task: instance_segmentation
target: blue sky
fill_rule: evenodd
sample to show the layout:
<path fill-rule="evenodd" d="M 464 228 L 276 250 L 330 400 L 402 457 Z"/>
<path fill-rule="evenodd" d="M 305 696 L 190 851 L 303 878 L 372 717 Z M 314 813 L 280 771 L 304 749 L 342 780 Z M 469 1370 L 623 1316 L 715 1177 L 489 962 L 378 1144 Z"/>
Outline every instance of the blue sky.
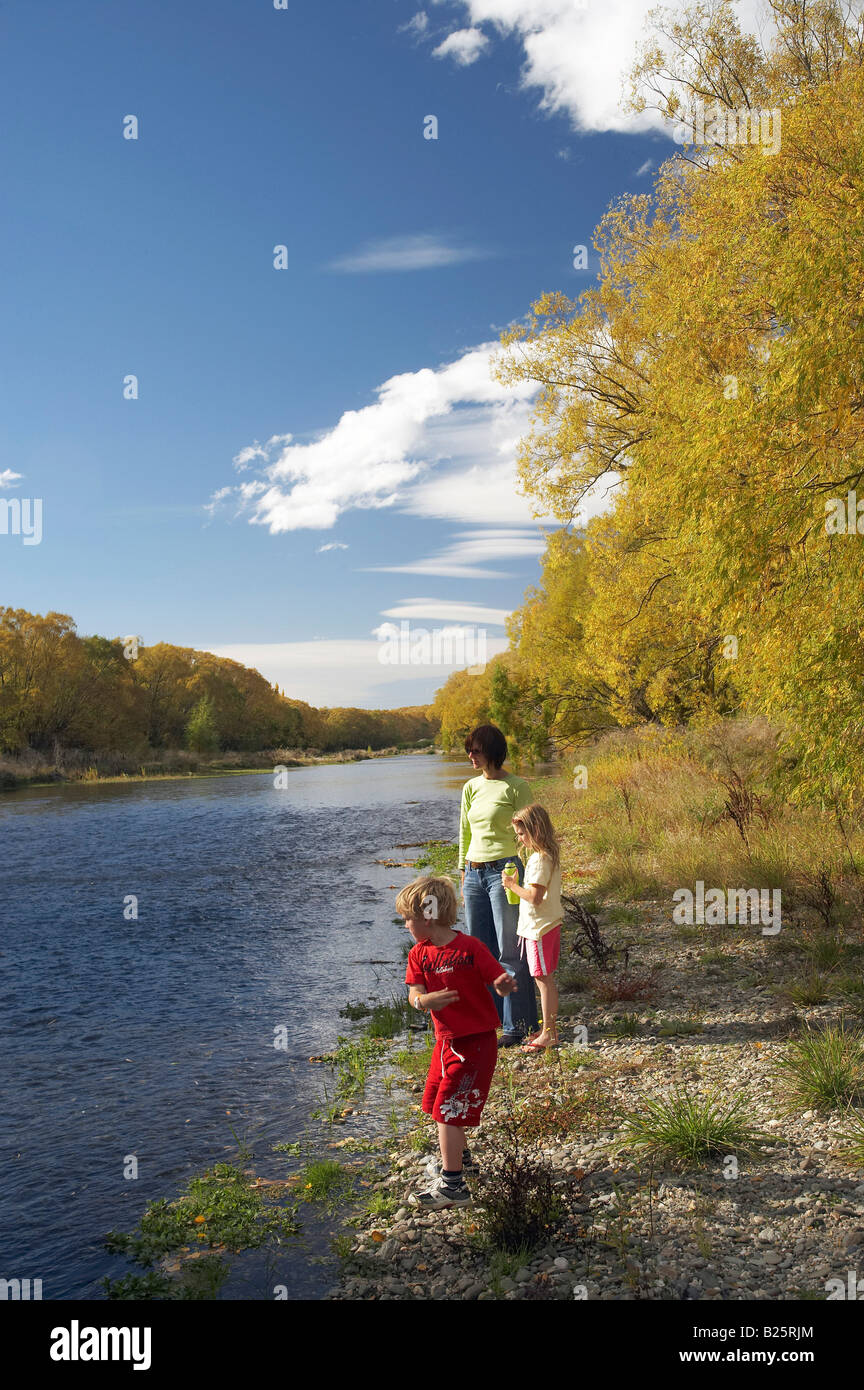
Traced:
<path fill-rule="evenodd" d="M 530 398 L 495 386 L 487 369 L 490 344 L 546 290 L 582 291 L 597 270 L 574 271 L 572 252 L 621 192 L 648 190 L 653 168 L 675 148 L 666 132 L 617 114 L 618 72 L 629 67 L 645 5 L 632 0 L 476 0 L 420 5 L 403 0 L 290 0 L 282 11 L 269 0 L 52 1 L 0 9 L 6 76 L 3 91 L 5 213 L 0 238 L 5 277 L 0 498 L 42 499 L 42 542 L 0 533 L 0 604 L 73 615 L 81 632 L 167 641 L 233 655 L 313 704 L 383 706 L 427 701 L 450 667 L 381 667 L 377 632 L 382 624 L 483 626 L 490 654 L 502 645 L 502 620 L 536 579 L 543 534 L 513 484 L 514 444 L 530 417 Z M 124 117 L 138 117 L 138 139 L 124 139 Z M 438 139 L 423 138 L 426 116 L 437 117 Z M 124 399 L 124 379 L 137 377 L 138 399 Z M 286 269 L 274 268 L 275 247 L 286 247 Z"/>

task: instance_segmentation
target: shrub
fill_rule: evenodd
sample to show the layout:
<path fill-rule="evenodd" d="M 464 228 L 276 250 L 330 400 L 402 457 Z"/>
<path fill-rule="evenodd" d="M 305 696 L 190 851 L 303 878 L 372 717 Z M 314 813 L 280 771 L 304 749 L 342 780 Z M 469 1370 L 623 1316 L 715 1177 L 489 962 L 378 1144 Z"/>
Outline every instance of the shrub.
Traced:
<path fill-rule="evenodd" d="M 656 987 L 653 971 L 640 972 L 635 970 L 626 969 L 620 972 L 612 973 L 595 981 L 593 988 L 595 995 L 600 1002 L 608 1004 L 616 1002 L 630 1002 L 640 1000 L 649 1000 L 656 995 Z"/>
<path fill-rule="evenodd" d="M 576 1179 L 556 1180 L 555 1171 L 522 1137 L 515 1119 L 511 1117 L 496 1125 L 490 1158 L 485 1158 L 482 1172 L 476 1180 L 477 1224 L 482 1237 L 492 1249 L 513 1252 L 533 1249 L 566 1223 L 572 1214 L 572 1207 L 581 1190 Z"/>

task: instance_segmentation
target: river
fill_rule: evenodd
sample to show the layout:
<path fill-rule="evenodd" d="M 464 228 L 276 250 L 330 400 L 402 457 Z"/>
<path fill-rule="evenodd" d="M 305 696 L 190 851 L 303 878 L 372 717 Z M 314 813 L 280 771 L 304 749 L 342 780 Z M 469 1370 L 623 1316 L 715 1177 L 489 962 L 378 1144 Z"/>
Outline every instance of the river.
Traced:
<path fill-rule="evenodd" d="M 395 888 L 410 880 L 411 871 L 375 865 L 375 859 L 416 857 L 397 843 L 456 838 L 459 790 L 469 770 L 461 759 L 408 755 L 288 770 L 286 788 L 276 789 L 272 773 L 160 782 L 30 788 L 0 797 L 0 1016 L 3 1022 L 0 1277 L 42 1279 L 43 1299 L 101 1298 L 100 1277 L 128 1272 L 128 1263 L 106 1254 L 102 1242 L 109 1228 L 132 1230 L 150 1200 L 177 1195 L 194 1172 L 237 1156 L 237 1140 L 254 1142 L 256 1154 L 300 1137 L 321 1094 L 322 1069 L 308 1062 L 350 1028 L 337 1015 L 345 1002 L 391 992 L 403 978 L 402 929 L 393 923 Z M 281 1277 L 293 1298 L 315 1296 L 315 1283 L 296 1261 Z M 123 1179 L 126 1155 L 138 1160 L 138 1179 Z M 274 1048 L 274 1029 L 287 1028 L 288 1051 Z"/>

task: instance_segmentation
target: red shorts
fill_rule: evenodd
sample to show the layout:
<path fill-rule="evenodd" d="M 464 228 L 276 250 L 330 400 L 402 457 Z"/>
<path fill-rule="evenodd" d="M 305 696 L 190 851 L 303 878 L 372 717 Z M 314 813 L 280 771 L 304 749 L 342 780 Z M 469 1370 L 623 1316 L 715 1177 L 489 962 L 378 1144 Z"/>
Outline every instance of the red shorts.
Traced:
<path fill-rule="evenodd" d="M 551 975 L 557 969 L 560 957 L 561 937 L 561 925 L 553 928 L 537 940 L 520 937 L 521 949 L 527 960 L 532 978 Z"/>
<path fill-rule="evenodd" d="M 458 1038 L 440 1037 L 436 1039 L 422 1101 L 422 1110 L 440 1122 L 461 1127 L 473 1127 L 478 1125 L 489 1090 L 497 1059 L 497 1038 L 494 1030 Z"/>

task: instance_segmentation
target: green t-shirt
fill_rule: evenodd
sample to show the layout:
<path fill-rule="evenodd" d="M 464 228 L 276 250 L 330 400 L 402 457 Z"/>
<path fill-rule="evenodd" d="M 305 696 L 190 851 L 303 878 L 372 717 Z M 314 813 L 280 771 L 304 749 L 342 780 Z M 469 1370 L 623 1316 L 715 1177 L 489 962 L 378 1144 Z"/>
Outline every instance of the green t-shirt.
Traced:
<path fill-rule="evenodd" d="M 478 862 L 489 862 L 518 854 L 519 845 L 510 821 L 517 811 L 532 803 L 532 794 L 528 782 L 522 778 L 508 773 L 500 778 L 487 778 L 481 774 L 468 780 L 463 786 L 460 816 L 459 849 L 459 868 L 463 869 L 466 859 Z"/>

